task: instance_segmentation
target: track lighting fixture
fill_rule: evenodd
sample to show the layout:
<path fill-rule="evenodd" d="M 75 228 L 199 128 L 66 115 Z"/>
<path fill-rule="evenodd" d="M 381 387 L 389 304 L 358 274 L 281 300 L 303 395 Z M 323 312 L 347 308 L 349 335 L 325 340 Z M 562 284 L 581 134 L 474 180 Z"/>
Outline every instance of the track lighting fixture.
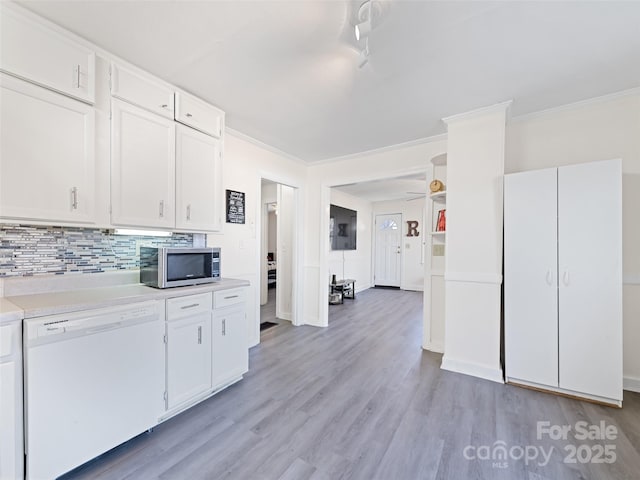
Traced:
<path fill-rule="evenodd" d="M 357 41 L 367 37 L 371 31 L 372 27 L 372 9 L 372 0 L 368 0 L 360 6 L 358 13 L 358 22 L 355 26 L 355 36 Z"/>

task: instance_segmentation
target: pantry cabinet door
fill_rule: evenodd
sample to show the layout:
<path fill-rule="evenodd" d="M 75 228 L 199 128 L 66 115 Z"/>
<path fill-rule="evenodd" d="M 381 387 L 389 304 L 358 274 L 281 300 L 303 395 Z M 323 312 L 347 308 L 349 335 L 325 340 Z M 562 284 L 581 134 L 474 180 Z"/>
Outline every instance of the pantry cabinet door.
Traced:
<path fill-rule="evenodd" d="M 558 387 L 558 310 L 557 287 L 557 168 L 506 175 L 504 179 L 504 311 L 505 333 L 505 363 L 507 380 L 515 382 L 522 381 L 543 386 Z"/>
<path fill-rule="evenodd" d="M 95 113 L 91 106 L 5 74 L 0 74 L 0 117 L 0 217 L 7 219 L 89 224 L 94 222 L 95 184 Z"/>
<path fill-rule="evenodd" d="M 562 389 L 622 401 L 622 169 L 620 159 L 562 167 L 558 169 L 558 200 L 559 330 L 559 384 Z"/>
<path fill-rule="evenodd" d="M 112 202 L 112 224 L 118 225 L 159 228 L 173 228 L 175 223 L 175 125 L 173 121 L 116 99 L 112 99 L 112 161 L 111 180 Z"/>

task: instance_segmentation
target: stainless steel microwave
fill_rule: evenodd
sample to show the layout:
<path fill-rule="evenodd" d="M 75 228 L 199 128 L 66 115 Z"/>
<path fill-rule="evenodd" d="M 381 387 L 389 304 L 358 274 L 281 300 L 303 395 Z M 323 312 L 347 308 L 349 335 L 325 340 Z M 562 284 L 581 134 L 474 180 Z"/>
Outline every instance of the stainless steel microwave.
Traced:
<path fill-rule="evenodd" d="M 160 247 L 140 247 L 140 282 L 156 288 L 164 288 L 202 284 L 216 281 L 220 279 L 220 248 L 182 248 Z"/>

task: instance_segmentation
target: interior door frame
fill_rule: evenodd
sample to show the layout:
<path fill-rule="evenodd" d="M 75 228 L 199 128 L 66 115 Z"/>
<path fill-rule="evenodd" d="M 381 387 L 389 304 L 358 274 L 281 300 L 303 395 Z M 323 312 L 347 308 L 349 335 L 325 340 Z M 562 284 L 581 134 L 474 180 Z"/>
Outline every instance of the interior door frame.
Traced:
<path fill-rule="evenodd" d="M 265 207 L 262 203 L 262 181 L 266 180 L 274 183 L 288 186 L 293 188 L 294 200 L 294 222 L 292 248 L 292 300 L 291 323 L 295 326 L 302 325 L 303 299 L 303 291 L 300 287 L 303 278 L 302 271 L 304 247 L 302 230 L 303 222 L 303 214 L 302 201 L 305 197 L 304 186 L 293 178 L 272 172 L 258 171 L 257 182 L 256 208 L 256 212 L 262 212 Z M 258 214 L 256 218 L 255 232 L 260 232 L 259 248 L 257 248 L 255 261 L 258 268 L 260 286 L 257 290 L 258 294 L 255 310 L 256 321 L 255 326 L 258 343 L 260 338 L 259 328 L 260 320 L 260 297 L 263 264 L 262 249 L 263 214 Z"/>
<path fill-rule="evenodd" d="M 372 172 L 372 174 L 367 175 L 360 173 L 350 176 L 343 176 L 340 181 L 331 181 L 322 183 L 320 187 L 320 203 L 318 211 L 318 215 L 320 219 L 320 236 L 321 240 L 318 265 L 318 288 L 319 292 L 318 305 L 318 326 L 327 328 L 329 324 L 328 320 L 329 306 L 328 302 L 329 288 L 329 283 L 327 273 L 329 270 L 329 262 L 328 262 L 330 246 L 329 241 L 329 228 L 330 194 L 331 188 L 349 183 L 354 183 L 390 179 L 413 174 L 422 174 L 429 175 L 429 161 L 425 160 L 424 165 L 410 168 L 404 168 L 389 171 L 383 174 Z"/>
<path fill-rule="evenodd" d="M 372 245 L 373 261 L 373 267 L 372 272 L 373 280 L 372 285 L 376 286 L 375 276 L 376 276 L 377 240 L 377 217 L 379 216 L 398 215 L 400 218 L 400 222 L 398 226 L 400 241 L 399 239 L 400 257 L 399 274 L 398 287 L 401 288 L 403 283 L 402 280 L 404 253 L 404 248 L 402 232 L 403 230 L 403 216 L 401 212 L 394 213 L 374 213 L 372 225 L 373 225 L 372 231 L 373 239 Z"/>

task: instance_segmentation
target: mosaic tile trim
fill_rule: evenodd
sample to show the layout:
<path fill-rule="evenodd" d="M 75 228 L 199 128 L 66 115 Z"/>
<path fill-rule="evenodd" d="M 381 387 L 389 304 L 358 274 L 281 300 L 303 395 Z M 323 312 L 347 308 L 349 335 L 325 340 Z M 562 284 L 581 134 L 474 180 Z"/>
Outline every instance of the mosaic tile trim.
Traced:
<path fill-rule="evenodd" d="M 170 237 L 131 236 L 113 235 L 109 230 L 68 227 L 9 225 L 0 225 L 0 277 L 30 276 L 49 274 L 63 274 L 75 272 L 92 273 L 139 268 L 138 245 L 187 247 L 193 246 L 193 234 L 175 233 Z"/>

